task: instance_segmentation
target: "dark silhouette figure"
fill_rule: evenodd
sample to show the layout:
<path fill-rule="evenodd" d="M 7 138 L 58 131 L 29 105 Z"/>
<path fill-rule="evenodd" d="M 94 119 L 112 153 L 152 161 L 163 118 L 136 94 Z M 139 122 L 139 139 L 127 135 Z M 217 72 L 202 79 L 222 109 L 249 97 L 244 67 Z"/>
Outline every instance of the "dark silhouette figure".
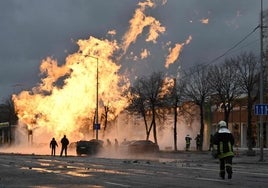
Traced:
<path fill-rule="evenodd" d="M 201 150 L 201 141 L 200 134 L 197 134 L 196 139 L 195 137 L 196 145 L 196 150 L 199 151 Z"/>
<path fill-rule="evenodd" d="M 108 138 L 107 141 L 107 147 L 109 147 L 110 148 L 112 144 L 110 140 Z"/>
<path fill-rule="evenodd" d="M 115 145 L 114 145 L 116 152 L 118 150 L 119 144 L 117 139 L 115 137 Z"/>
<path fill-rule="evenodd" d="M 58 147 L 58 145 L 55 139 L 56 138 L 52 138 L 51 142 L 50 143 L 51 152 L 51 156 L 55 156 L 56 151 L 56 147 Z"/>
<path fill-rule="evenodd" d="M 65 152 L 65 156 L 67 156 L 67 148 L 69 144 L 69 140 L 67 138 L 65 134 L 64 136 L 61 140 L 62 147 L 60 155 L 61 157 L 64 151 Z"/>
<path fill-rule="evenodd" d="M 209 152 L 210 151 L 213 149 L 213 135 L 211 133 L 210 138 Z"/>
<path fill-rule="evenodd" d="M 215 133 L 214 138 L 214 142 L 213 149 L 216 149 L 217 153 L 216 152 L 216 157 L 219 159 L 220 163 L 220 174 L 219 174 L 222 179 L 225 179 L 225 173 L 226 171 L 228 175 L 228 179 L 231 179 L 233 171 L 232 170 L 232 159 L 234 156 L 233 148 L 234 142 L 234 138 L 232 134 L 227 127 L 226 122 L 224 121 L 220 121 L 218 125 L 220 127 L 219 128 L 218 132 Z"/>
<path fill-rule="evenodd" d="M 189 151 L 192 138 L 188 135 L 185 137 L 186 145 L 186 151 Z"/>

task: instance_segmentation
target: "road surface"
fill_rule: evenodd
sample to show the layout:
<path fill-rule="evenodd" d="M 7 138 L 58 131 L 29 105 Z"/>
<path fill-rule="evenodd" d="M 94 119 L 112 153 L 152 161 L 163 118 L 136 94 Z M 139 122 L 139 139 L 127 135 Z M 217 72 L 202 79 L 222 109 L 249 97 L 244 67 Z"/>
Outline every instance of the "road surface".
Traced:
<path fill-rule="evenodd" d="M 179 153 L 160 154 L 152 156 L 129 156 L 122 159 L 102 157 L 82 156 L 54 157 L 46 155 L 32 155 L 0 153 L 0 188 L 9 187 L 42 187 L 46 188 L 61 187 L 67 188 L 70 187 L 91 187 L 99 188 L 106 187 L 110 188 L 117 187 L 167 187 L 194 188 L 201 187 L 212 188 L 234 187 L 253 188 L 251 187 L 268 188 L 268 162 L 259 162 L 257 157 L 238 156 L 234 158 L 234 172 L 232 180 L 222 180 L 218 177 L 219 167 L 218 161 L 212 158 L 208 152 L 196 153 L 198 152 L 177 152 Z"/>

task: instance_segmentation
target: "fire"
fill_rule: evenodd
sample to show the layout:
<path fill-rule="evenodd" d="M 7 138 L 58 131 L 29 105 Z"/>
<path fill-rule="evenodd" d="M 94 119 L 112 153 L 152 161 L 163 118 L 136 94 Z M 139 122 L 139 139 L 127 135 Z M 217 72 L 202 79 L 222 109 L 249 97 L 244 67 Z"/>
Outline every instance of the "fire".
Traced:
<path fill-rule="evenodd" d="M 200 22 L 204 24 L 208 24 L 209 23 L 209 19 L 207 18 L 203 18 L 205 19 L 201 19 Z"/>
<path fill-rule="evenodd" d="M 135 13 L 133 17 L 129 22 L 130 23 L 130 27 L 128 31 L 124 36 L 123 39 L 123 47 L 124 53 L 131 43 L 135 43 L 135 42 L 137 38 L 143 31 L 146 26 L 149 26 L 149 31 L 148 36 L 146 40 L 146 42 L 152 42 L 156 43 L 156 40 L 160 34 L 164 33 L 166 29 L 165 28 L 164 26 L 161 26 L 161 23 L 153 17 L 149 16 L 146 16 L 145 11 L 147 7 L 151 7 L 155 6 L 153 2 L 151 0 L 147 0 L 146 2 L 140 3 L 139 4 L 140 7 L 136 9 Z"/>
<path fill-rule="evenodd" d="M 24 91 L 18 95 L 13 96 L 17 113 L 21 121 L 27 124 L 29 131 L 37 128 L 49 133 L 53 133 L 55 137 L 59 137 L 63 134 L 71 135 L 76 138 L 82 138 L 85 136 L 80 130 L 84 128 L 88 130 L 93 125 L 93 121 L 96 105 L 96 84 L 97 64 L 98 62 L 99 81 L 98 85 L 99 89 L 99 97 L 102 105 L 99 110 L 99 114 L 103 113 L 103 106 L 109 106 L 113 112 L 108 118 L 109 121 L 114 118 L 126 107 L 127 103 L 126 97 L 122 97 L 122 93 L 127 89 L 129 85 L 128 81 L 123 76 L 118 74 L 120 67 L 111 58 L 113 54 L 118 48 L 117 43 L 106 40 L 101 40 L 91 37 L 87 40 L 78 40 L 79 51 L 68 56 L 64 65 L 59 66 L 56 60 L 49 58 L 42 61 L 40 68 L 41 74 L 45 76 L 37 87 L 33 88 L 31 92 Z"/>
<path fill-rule="evenodd" d="M 183 43 L 182 44 L 178 43 L 174 45 L 176 46 L 174 48 L 170 48 L 169 50 L 170 52 L 166 59 L 165 67 L 168 68 L 169 66 L 170 65 L 174 63 L 179 57 L 182 50 L 184 46 L 185 45 L 189 44 L 191 42 L 192 38 L 190 35 L 187 40 Z"/>
<path fill-rule="evenodd" d="M 150 51 L 146 49 L 143 49 L 143 50 L 140 55 L 141 57 L 141 59 L 147 58 L 150 54 Z"/>
<path fill-rule="evenodd" d="M 104 122 L 101 115 L 105 114 L 105 110 L 109 109 L 107 120 L 110 121 L 115 119 L 122 110 L 124 110 L 128 104 L 127 97 L 124 96 L 130 84 L 129 80 L 123 74 L 119 74 L 120 70 L 120 58 L 124 57 L 130 45 L 135 42 L 138 36 L 143 34 L 144 28 L 149 28 L 145 42 L 150 42 L 155 45 L 160 34 L 164 33 L 166 29 L 158 20 L 151 16 L 146 16 L 146 9 L 155 7 L 155 1 L 147 0 L 139 4 L 132 18 L 129 22 L 130 26 L 122 38 L 122 43 L 118 44 L 117 40 L 98 39 L 92 36 L 87 39 L 77 41 L 78 51 L 67 56 L 64 64 L 59 65 L 57 60 L 49 57 L 43 60 L 40 65 L 41 79 L 40 83 L 30 91 L 23 91 L 17 95 L 13 95 L 13 99 L 19 119 L 26 127 L 28 131 L 38 131 L 39 135 L 44 135 L 51 138 L 52 136 L 58 139 L 65 133 L 71 140 L 75 140 L 88 138 L 93 126 L 96 109 L 97 88 L 98 86 L 99 109 L 98 117 L 100 117 L 100 123 Z M 183 44 L 176 44 L 174 48 L 170 49 L 170 53 L 166 60 L 166 67 L 175 62 L 178 58 L 183 46 L 191 41 L 191 35 Z M 141 59 L 146 58 L 151 55 L 149 49 L 143 49 L 140 54 Z M 116 30 L 110 30 L 107 34 L 112 36 L 116 35 Z M 163 1 L 162 5 L 166 4 L 165 0 Z M 138 58 L 134 54 L 133 58 Z M 98 74 L 98 84 L 97 81 L 97 72 Z"/>

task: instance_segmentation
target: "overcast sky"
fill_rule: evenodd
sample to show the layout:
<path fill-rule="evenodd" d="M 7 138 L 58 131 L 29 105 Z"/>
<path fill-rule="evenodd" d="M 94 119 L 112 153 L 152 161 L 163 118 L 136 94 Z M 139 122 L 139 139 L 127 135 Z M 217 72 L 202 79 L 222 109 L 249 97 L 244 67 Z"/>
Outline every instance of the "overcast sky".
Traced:
<path fill-rule="evenodd" d="M 64 59 L 70 54 L 77 51 L 77 39 L 88 39 L 90 35 L 100 39 L 116 40 L 120 41 L 129 28 L 129 21 L 133 16 L 140 2 L 146 2 L 135 0 L 37 0 L 0 0 L 0 97 L 0 104 L 12 94 L 23 90 L 29 90 L 40 81 L 39 68 L 41 60 L 49 56 L 58 60 L 60 64 L 64 64 Z M 127 58 L 122 60 L 123 68 L 131 67 L 137 75 L 145 75 L 151 72 L 161 70 L 173 73 L 178 66 L 187 67 L 202 63 L 207 63 L 222 54 L 254 30 L 259 25 L 260 5 L 261 0 L 170 0 L 165 1 L 157 0 L 157 6 L 144 12 L 159 21 L 166 30 L 158 38 L 156 43 L 146 43 L 138 38 L 135 43 L 130 45 L 128 53 L 142 50 L 151 46 L 150 55 L 146 60 L 142 58 L 139 63 Z M 170 48 L 178 43 L 184 43 L 191 35 L 191 41 L 184 45 L 177 61 L 167 69 L 164 64 L 167 52 L 163 50 L 163 44 L 170 42 Z M 259 55 L 260 31 L 256 30 L 251 36 L 228 55 L 234 55 L 246 51 L 252 51 Z M 268 9 L 268 0 L 263 0 L 264 9 Z M 116 36 L 106 35 L 112 30 L 116 31 Z"/>

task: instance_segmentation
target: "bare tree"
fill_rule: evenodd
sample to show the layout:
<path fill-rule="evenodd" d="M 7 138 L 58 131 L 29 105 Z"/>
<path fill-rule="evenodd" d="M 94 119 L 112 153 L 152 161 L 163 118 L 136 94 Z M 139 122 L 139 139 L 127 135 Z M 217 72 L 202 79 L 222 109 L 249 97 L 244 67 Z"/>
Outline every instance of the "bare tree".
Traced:
<path fill-rule="evenodd" d="M 11 125 L 17 124 L 18 119 L 17 114 L 15 110 L 14 101 L 12 100 L 12 96 L 11 96 L 7 99 L 6 99 L 4 104 L 3 105 L 4 110 L 5 108 L 5 112 L 1 112 L 2 117 L 1 121 L 2 120 L 9 122 L 8 141 L 10 145 L 11 144 L 13 137 L 12 139 L 11 129 Z"/>
<path fill-rule="evenodd" d="M 209 78 L 210 80 L 209 74 L 207 70 L 207 66 L 202 65 L 198 65 L 190 69 L 190 73 L 186 74 L 187 82 L 185 87 L 184 88 L 184 95 L 189 99 L 187 100 L 192 101 L 199 107 L 200 117 L 200 149 L 201 151 L 203 146 L 204 130 L 204 106 L 211 94 L 211 88 L 209 84 L 208 83 Z"/>
<path fill-rule="evenodd" d="M 147 100 L 143 92 L 144 89 L 142 88 L 144 87 L 142 83 L 142 78 L 140 78 L 136 80 L 133 85 L 130 89 L 131 96 L 129 100 L 130 100 L 128 108 L 128 110 L 135 113 L 135 112 L 141 115 L 142 116 L 144 121 L 146 134 L 146 138 L 148 139 L 150 134 L 147 121 L 146 114 L 146 100 Z"/>
<path fill-rule="evenodd" d="M 15 124 L 17 123 L 18 119 L 17 114 L 15 110 L 14 101 L 13 102 L 11 95 L 5 102 L 6 107 L 9 113 L 8 114 L 8 120 L 10 124 L 10 125 Z"/>
<path fill-rule="evenodd" d="M 164 99 L 164 95 L 162 90 L 165 82 L 164 81 L 164 76 L 162 72 L 157 72 L 148 77 L 144 77 L 137 80 L 137 81 L 131 89 L 132 95 L 132 100 L 131 109 L 133 109 L 143 115 L 144 120 L 146 129 L 147 141 L 149 138 L 151 130 L 153 130 L 153 133 L 154 141 L 157 145 L 157 136 L 156 121 L 157 113 L 156 109 L 162 107 Z M 150 116 L 151 120 L 150 126 L 148 126 L 146 116 L 147 112 L 150 112 Z"/>
<path fill-rule="evenodd" d="M 242 90 L 241 92 L 241 87 L 237 74 L 237 68 L 233 63 L 231 59 L 226 59 L 223 64 L 212 66 L 209 70 L 209 77 L 208 82 L 213 90 L 212 92 L 215 97 L 217 102 L 219 102 L 224 111 L 224 119 L 226 122 L 228 127 L 228 125 L 229 117 L 234 105 L 233 104 L 237 98 L 241 96 Z"/>
<path fill-rule="evenodd" d="M 168 108 L 170 105 L 173 109 L 174 113 L 173 138 L 174 136 L 174 151 L 177 151 L 177 128 L 178 110 L 182 105 L 183 95 L 184 83 L 182 79 L 178 79 L 174 78 L 173 81 L 172 87 L 170 89 L 170 94 L 168 97 L 167 103 Z"/>
<path fill-rule="evenodd" d="M 247 133 L 247 139 L 248 153 L 254 154 L 253 147 L 253 143 L 254 139 L 252 133 L 252 115 L 254 102 L 258 99 L 259 87 L 258 88 L 259 78 L 259 69 L 258 62 L 256 56 L 252 53 L 242 53 L 242 54 L 230 60 L 234 63 L 233 64 L 237 67 L 238 78 L 239 84 L 241 87 L 243 91 L 247 96 L 247 126 L 248 124 Z"/>
<path fill-rule="evenodd" d="M 109 113 L 113 113 L 113 112 L 111 108 L 109 105 L 103 105 L 103 111 L 101 115 L 101 122 L 103 122 L 103 138 L 105 137 L 105 133 L 107 129 L 108 123 Z"/>

